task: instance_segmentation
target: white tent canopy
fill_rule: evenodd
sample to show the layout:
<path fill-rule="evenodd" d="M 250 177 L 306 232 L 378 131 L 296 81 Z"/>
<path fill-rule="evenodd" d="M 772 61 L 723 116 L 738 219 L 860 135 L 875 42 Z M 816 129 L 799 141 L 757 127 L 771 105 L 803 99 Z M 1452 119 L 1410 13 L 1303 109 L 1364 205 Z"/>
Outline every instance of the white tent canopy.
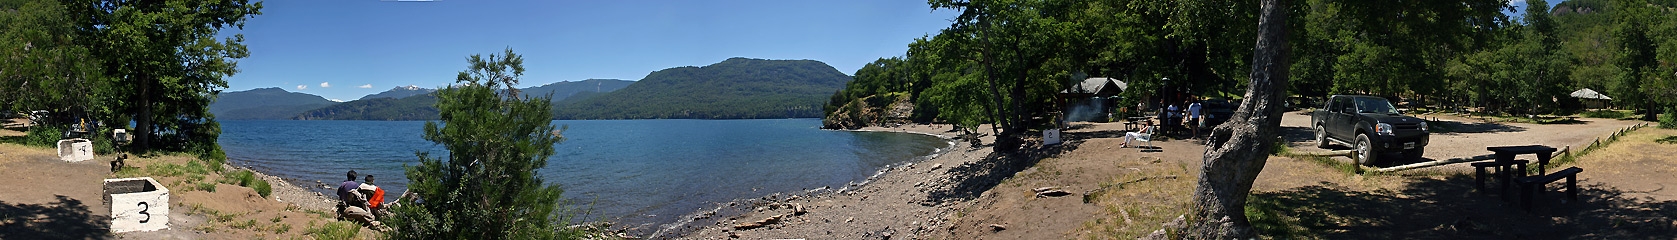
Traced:
<path fill-rule="evenodd" d="M 1612 100 L 1612 98 L 1588 88 L 1584 88 L 1568 94 L 1573 97 L 1588 99 Z"/>

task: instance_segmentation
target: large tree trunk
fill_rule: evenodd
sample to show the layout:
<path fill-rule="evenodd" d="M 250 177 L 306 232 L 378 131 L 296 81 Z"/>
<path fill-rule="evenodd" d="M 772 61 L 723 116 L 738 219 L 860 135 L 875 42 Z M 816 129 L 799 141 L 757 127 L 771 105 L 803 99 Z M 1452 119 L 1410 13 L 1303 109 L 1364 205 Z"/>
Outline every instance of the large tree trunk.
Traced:
<path fill-rule="evenodd" d="M 131 150 L 141 152 L 150 150 L 150 141 L 153 136 L 153 116 L 151 97 L 149 96 L 152 83 L 149 79 L 142 76 L 135 79 L 139 79 L 138 103 L 136 103 L 138 108 L 138 115 L 134 118 L 136 122 L 135 130 L 135 144 Z"/>
<path fill-rule="evenodd" d="M 1194 195 L 1194 206 L 1188 216 L 1184 237 L 1192 239 L 1252 238 L 1255 234 L 1244 212 L 1244 205 L 1253 182 L 1265 164 L 1270 149 L 1277 143 L 1276 138 L 1283 112 L 1289 65 L 1286 26 L 1287 0 L 1263 0 L 1258 35 L 1248 89 L 1241 104 L 1229 121 L 1216 127 L 1207 142 L 1204 163 Z"/>

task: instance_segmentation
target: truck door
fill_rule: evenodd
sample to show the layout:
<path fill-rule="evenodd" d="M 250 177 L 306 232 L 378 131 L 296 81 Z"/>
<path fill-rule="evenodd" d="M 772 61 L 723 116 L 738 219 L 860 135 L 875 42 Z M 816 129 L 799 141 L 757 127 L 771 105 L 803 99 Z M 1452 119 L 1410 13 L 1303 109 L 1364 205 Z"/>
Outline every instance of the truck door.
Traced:
<path fill-rule="evenodd" d="M 1350 135 L 1354 133 L 1354 129 L 1356 118 L 1350 114 L 1355 114 L 1354 106 L 1349 97 L 1337 97 L 1332 99 L 1333 106 L 1330 110 L 1329 119 L 1325 124 L 1329 135 L 1340 139 L 1349 141 Z"/>

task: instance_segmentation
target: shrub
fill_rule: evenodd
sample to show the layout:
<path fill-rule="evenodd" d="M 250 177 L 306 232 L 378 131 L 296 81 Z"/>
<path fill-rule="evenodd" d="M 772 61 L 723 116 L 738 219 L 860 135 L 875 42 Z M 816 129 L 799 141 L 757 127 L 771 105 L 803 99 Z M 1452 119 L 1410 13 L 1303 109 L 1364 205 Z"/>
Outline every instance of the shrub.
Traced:
<path fill-rule="evenodd" d="M 261 180 L 259 180 L 252 183 L 250 187 L 256 191 L 259 195 L 265 198 L 269 197 L 272 193 L 272 189 L 269 182 Z"/>
<path fill-rule="evenodd" d="M 579 231 L 564 227 L 574 215 L 566 211 L 561 188 L 544 183 L 535 173 L 547 165 L 547 158 L 554 154 L 554 145 L 564 140 L 552 124 L 552 103 L 547 99 L 510 97 L 499 87 L 513 88 L 523 71 L 522 58 L 507 49 L 505 55 L 484 58 L 477 54 L 468 58 L 471 68 L 458 74 L 459 84 L 435 92 L 441 122 L 426 122 L 423 138 L 445 147 L 450 153 L 438 158 L 424 152 L 418 154 L 419 166 L 406 166 L 410 191 L 424 200 L 391 208 L 392 214 L 385 223 L 395 229 L 388 238 L 395 239 L 574 239 Z"/>
<path fill-rule="evenodd" d="M 1677 128 L 1677 107 L 1667 107 L 1664 113 L 1659 117 L 1660 127 L 1663 128 L 1670 129 Z"/>
<path fill-rule="evenodd" d="M 35 146 L 56 147 L 57 141 L 61 140 L 64 132 L 64 128 L 46 125 L 39 125 L 30 128 L 25 138 L 24 143 L 26 145 Z"/>
<path fill-rule="evenodd" d="M 344 240 L 355 239 L 359 232 L 360 227 L 354 223 L 346 221 L 334 221 L 328 223 L 308 228 L 305 232 L 311 237 L 322 240 Z"/>
<path fill-rule="evenodd" d="M 195 189 L 203 191 L 211 192 L 215 192 L 217 184 L 214 182 L 201 182 L 196 184 L 196 188 Z"/>

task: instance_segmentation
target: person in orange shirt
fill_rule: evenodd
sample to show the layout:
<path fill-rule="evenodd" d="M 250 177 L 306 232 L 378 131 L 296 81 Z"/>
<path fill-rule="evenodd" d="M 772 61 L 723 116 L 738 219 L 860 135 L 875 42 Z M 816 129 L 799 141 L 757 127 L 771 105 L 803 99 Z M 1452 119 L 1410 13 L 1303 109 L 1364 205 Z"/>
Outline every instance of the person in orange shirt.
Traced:
<path fill-rule="evenodd" d="M 365 177 L 364 182 L 360 185 L 359 190 L 363 191 L 368 198 L 367 199 L 371 211 L 377 218 L 381 219 L 389 213 L 384 207 L 384 199 L 385 191 L 381 188 L 373 184 L 374 182 L 374 176 L 369 174 Z"/>

